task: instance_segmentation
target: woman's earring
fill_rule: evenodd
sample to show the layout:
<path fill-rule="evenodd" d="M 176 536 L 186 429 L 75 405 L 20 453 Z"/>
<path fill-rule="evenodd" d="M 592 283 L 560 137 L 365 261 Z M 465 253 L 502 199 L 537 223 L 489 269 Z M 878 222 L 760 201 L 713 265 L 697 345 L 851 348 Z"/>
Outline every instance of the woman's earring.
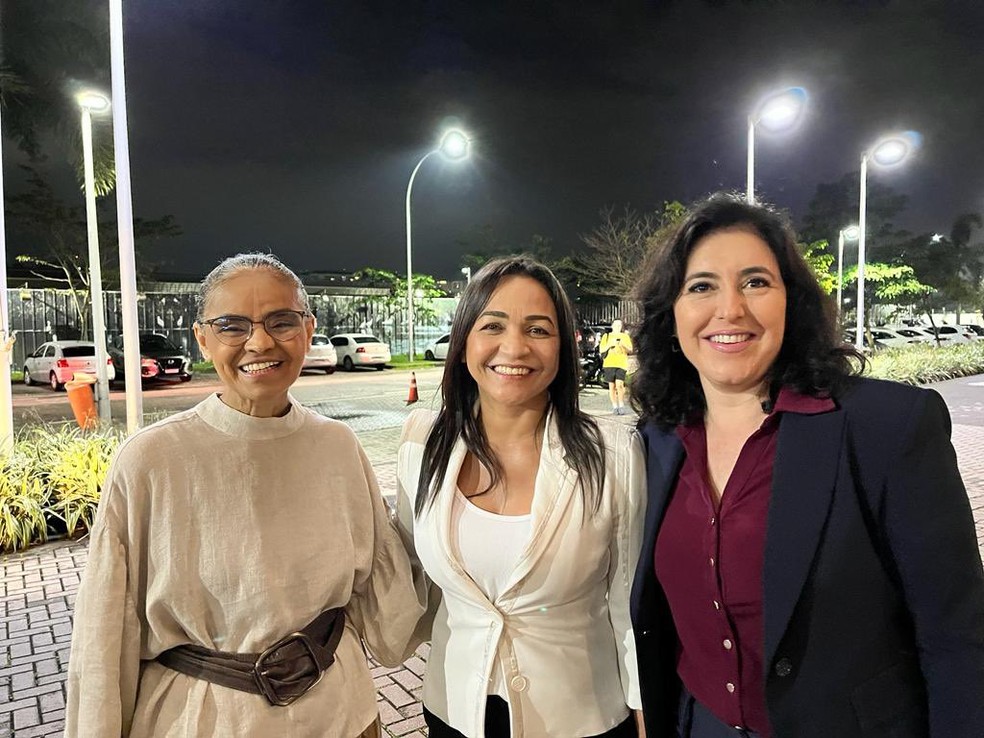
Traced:
<path fill-rule="evenodd" d="M 675 353 L 679 353 L 681 349 L 677 336 L 675 334 L 671 336 L 671 352 Z"/>

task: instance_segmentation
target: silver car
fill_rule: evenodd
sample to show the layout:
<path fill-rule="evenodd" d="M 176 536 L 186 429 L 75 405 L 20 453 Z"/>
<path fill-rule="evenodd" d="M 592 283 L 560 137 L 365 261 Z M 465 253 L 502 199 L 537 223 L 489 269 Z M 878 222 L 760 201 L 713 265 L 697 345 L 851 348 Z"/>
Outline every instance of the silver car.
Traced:
<path fill-rule="evenodd" d="M 53 341 L 42 344 L 36 351 L 26 358 L 23 370 L 23 381 L 27 385 L 48 383 L 55 392 L 64 388 L 65 383 L 72 380 L 76 371 L 96 375 L 95 352 L 95 344 L 91 342 L 77 341 Z M 110 382 L 115 379 L 116 373 L 111 358 L 107 358 L 107 377 Z"/>

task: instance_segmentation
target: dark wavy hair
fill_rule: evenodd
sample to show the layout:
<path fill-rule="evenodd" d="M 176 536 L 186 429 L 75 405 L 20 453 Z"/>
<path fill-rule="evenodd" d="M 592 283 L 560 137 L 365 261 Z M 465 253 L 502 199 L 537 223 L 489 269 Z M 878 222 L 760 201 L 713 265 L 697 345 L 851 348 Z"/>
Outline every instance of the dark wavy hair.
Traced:
<path fill-rule="evenodd" d="M 451 333 L 441 388 L 443 403 L 425 445 L 414 512 L 419 516 L 432 503 L 444 481 L 452 451 L 459 438 L 463 439 L 468 449 L 491 474 L 490 490 L 502 479 L 502 467 L 491 448 L 475 408 L 478 397 L 478 388 L 464 361 L 467 339 L 475 323 L 502 281 L 513 276 L 529 277 L 542 285 L 550 296 L 557 313 L 560 351 L 558 372 L 547 391 L 568 466 L 578 474 L 580 488 L 589 507 L 598 510 L 605 470 L 603 441 L 596 422 L 579 409 L 579 369 L 573 310 L 561 284 L 547 267 L 525 255 L 495 259 L 488 263 L 473 277 L 462 296 Z"/>
<path fill-rule="evenodd" d="M 783 385 L 805 394 L 818 397 L 835 395 L 863 363 L 863 357 L 840 340 L 833 302 L 822 291 L 815 276 L 797 248 L 795 234 L 787 218 L 768 205 L 747 203 L 736 194 L 716 193 L 697 205 L 669 239 L 656 245 L 643 268 L 635 292 L 641 304 L 642 317 L 634 338 L 640 367 L 633 379 L 631 402 L 644 421 L 653 421 L 664 427 L 672 427 L 702 415 L 705 408 L 704 396 L 696 369 L 679 350 L 675 335 L 674 305 L 682 290 L 687 262 L 697 243 L 709 235 L 724 230 L 742 230 L 760 237 L 775 255 L 786 291 L 785 333 L 780 351 L 767 377 L 772 401 Z"/>

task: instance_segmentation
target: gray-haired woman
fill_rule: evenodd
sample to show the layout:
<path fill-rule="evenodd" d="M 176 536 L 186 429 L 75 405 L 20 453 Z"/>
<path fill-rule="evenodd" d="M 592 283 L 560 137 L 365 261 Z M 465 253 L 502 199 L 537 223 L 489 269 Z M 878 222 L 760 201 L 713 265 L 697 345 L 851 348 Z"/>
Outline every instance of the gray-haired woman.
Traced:
<path fill-rule="evenodd" d="M 77 601 L 69 675 L 66 736 L 367 736 L 379 734 L 375 694 L 360 641 L 363 637 L 378 660 L 395 666 L 404 660 L 420 611 L 408 557 L 389 519 L 367 458 L 350 429 L 303 408 L 287 392 L 299 374 L 315 326 L 303 288 L 295 274 L 272 256 L 246 253 L 223 261 L 202 283 L 195 333 L 204 356 L 212 361 L 224 387 L 197 406 L 146 428 L 124 442 L 108 474 L 89 547 L 89 559 Z M 314 473 L 314 464 L 330 473 Z"/>

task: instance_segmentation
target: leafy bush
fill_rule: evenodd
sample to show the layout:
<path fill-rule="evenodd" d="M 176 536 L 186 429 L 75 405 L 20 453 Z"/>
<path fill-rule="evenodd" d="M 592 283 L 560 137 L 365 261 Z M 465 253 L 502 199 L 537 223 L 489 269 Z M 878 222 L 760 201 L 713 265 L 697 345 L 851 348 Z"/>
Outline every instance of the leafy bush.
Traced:
<path fill-rule="evenodd" d="M 938 347 L 930 344 L 909 346 L 875 352 L 869 359 L 870 365 L 867 373 L 872 376 L 912 384 L 923 384 L 977 374 L 984 373 L 984 341 L 975 341 L 969 343 Z"/>
<path fill-rule="evenodd" d="M 60 427 L 44 425 L 26 428 L 17 436 L 12 454 L 0 463 L 0 551 L 18 550 L 47 540 L 49 534 L 60 529 L 70 536 L 86 531 L 91 525 L 111 458 L 124 435 L 119 431 L 107 430 L 83 432 L 72 426 L 65 425 Z"/>

